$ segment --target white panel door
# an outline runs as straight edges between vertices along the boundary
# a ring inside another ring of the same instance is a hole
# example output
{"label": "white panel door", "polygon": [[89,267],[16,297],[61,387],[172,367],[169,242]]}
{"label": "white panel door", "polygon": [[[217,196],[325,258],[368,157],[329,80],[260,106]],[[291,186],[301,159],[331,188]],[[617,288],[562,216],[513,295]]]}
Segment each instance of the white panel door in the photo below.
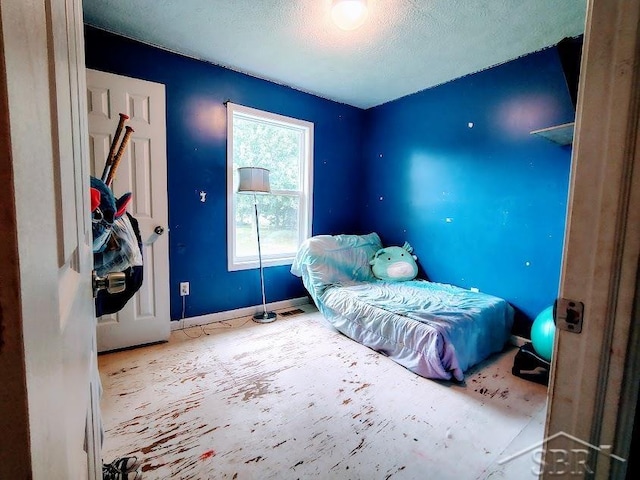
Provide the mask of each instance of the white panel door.
{"label": "white panel door", "polygon": [[[92,252],[88,196],[89,180],[82,7],[80,0],[51,0],[44,2],[4,1],[0,2],[0,51],[3,68],[0,77],[3,129],[0,155],[12,168],[3,171],[3,188],[12,192],[14,199],[2,206],[15,221],[12,234],[4,236],[3,242],[14,247],[14,260],[3,266],[19,289],[11,301],[12,315],[5,324],[12,347],[5,351],[0,333],[0,364],[13,352],[23,352],[23,358],[12,356],[15,372],[25,371],[22,390],[8,388],[3,379],[0,409],[3,417],[11,417],[17,405],[28,405],[28,442],[13,434],[10,427],[2,430],[2,451],[28,453],[21,465],[0,465],[0,478],[102,479],[99,451],[95,322],[91,288]],[[16,348],[16,338],[23,342],[23,348]],[[7,287],[3,277],[0,287]]]}
{"label": "white panel door", "polygon": [[[138,221],[143,242],[144,278],[142,287],[120,312],[98,318],[97,344],[100,352],[167,340],[170,333],[168,243],[167,225],[168,221],[167,198],[166,153],[165,90],[164,85],[123,76],[87,69],[87,89],[89,126],[90,159],[92,175],[101,176],[111,142],[119,120],[119,114],[124,113],[130,117],[126,124],[135,129],[117,170],[112,187],[116,198],[127,192],[132,192],[133,198],[128,210]],[[166,232],[160,235],[155,233],[156,227],[161,227]]]}

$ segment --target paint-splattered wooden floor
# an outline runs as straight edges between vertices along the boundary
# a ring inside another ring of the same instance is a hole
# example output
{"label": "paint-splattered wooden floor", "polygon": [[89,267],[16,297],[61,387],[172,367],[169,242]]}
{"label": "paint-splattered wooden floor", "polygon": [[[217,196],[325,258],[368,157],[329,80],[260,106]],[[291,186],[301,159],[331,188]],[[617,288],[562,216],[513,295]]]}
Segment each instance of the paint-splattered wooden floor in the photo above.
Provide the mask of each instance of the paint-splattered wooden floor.
{"label": "paint-splattered wooden floor", "polygon": [[312,306],[304,306],[308,313],[278,319],[272,324],[257,324],[246,318],[173,332],[169,343],[102,355],[99,364],[104,389],[102,409],[106,437],[103,452],[105,462],[122,455],[136,455],[142,459],[143,479],[399,479],[441,479],[532,478],[530,460],[499,466],[500,459],[543,438],[546,388],[510,375],[515,348],[493,357],[468,373],[464,384],[433,381],[419,377],[385,357],[335,332]]}

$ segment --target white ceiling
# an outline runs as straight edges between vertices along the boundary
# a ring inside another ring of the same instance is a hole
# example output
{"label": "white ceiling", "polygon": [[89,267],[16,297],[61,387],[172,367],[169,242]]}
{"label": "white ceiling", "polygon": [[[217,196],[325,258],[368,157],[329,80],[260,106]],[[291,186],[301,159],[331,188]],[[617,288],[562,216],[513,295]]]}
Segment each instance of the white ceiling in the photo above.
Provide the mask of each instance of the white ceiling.
{"label": "white ceiling", "polygon": [[369,0],[369,15],[363,27],[354,31],[342,31],[331,22],[329,0],[83,0],[85,23],[176,52],[360,108],[368,108],[519,57],[555,44],[564,37],[580,35],[584,29],[586,0]]}

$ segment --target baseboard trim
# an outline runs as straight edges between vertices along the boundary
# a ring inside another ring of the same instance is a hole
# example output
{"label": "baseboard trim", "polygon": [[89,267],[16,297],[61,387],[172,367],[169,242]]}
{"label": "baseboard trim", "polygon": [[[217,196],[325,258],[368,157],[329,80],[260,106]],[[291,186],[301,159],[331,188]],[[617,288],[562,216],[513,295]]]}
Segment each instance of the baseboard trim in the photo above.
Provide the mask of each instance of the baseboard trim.
{"label": "baseboard trim", "polygon": [[510,344],[517,347],[521,347],[527,343],[531,341],[523,337],[515,335],[511,335],[510,338]]}
{"label": "baseboard trim", "polygon": [[[233,319],[251,316],[262,311],[262,305],[255,305],[257,306],[246,307],[238,309],[214,313],[200,316],[190,317],[184,319],[171,321],[171,330],[173,331],[191,327],[210,324]],[[268,310],[277,310],[309,304],[309,297],[299,297],[297,298],[265,304]]]}
{"label": "baseboard trim", "polygon": [[[251,316],[261,311],[263,305],[255,305],[257,306],[248,307],[199,316],[186,318],[181,320],[175,320],[170,322],[171,326],[171,331],[180,330],[191,327],[210,324],[233,319]],[[300,297],[287,300],[269,303],[266,305],[268,310],[279,310],[304,305],[310,303],[308,297]],[[516,335],[511,335],[509,341],[510,344],[517,347],[521,347],[531,341],[526,338]]]}

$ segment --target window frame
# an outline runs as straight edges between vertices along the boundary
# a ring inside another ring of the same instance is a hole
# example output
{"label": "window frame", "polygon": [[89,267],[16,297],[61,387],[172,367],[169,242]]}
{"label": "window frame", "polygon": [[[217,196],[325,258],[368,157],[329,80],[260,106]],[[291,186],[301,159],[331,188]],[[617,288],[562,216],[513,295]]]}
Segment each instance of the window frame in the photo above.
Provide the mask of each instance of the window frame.
{"label": "window frame", "polygon": [[[300,159],[300,182],[301,190],[277,190],[272,188],[271,193],[275,195],[290,195],[299,197],[298,226],[298,246],[312,234],[313,153],[314,131],[314,124],[311,122],[233,103],[227,101],[227,156],[226,161],[227,183],[227,249],[228,271],[235,271],[258,268],[259,264],[258,255],[238,257],[236,253],[236,240],[235,217],[237,193],[237,185],[234,181],[233,152],[234,143],[233,132],[234,118],[238,116],[247,119],[300,130],[304,139],[302,147],[303,152]],[[273,255],[262,253],[262,267],[286,265],[291,265],[295,256],[295,252]],[[258,207],[260,213],[260,199],[261,195],[257,195]],[[240,167],[249,165],[238,165]]]}

